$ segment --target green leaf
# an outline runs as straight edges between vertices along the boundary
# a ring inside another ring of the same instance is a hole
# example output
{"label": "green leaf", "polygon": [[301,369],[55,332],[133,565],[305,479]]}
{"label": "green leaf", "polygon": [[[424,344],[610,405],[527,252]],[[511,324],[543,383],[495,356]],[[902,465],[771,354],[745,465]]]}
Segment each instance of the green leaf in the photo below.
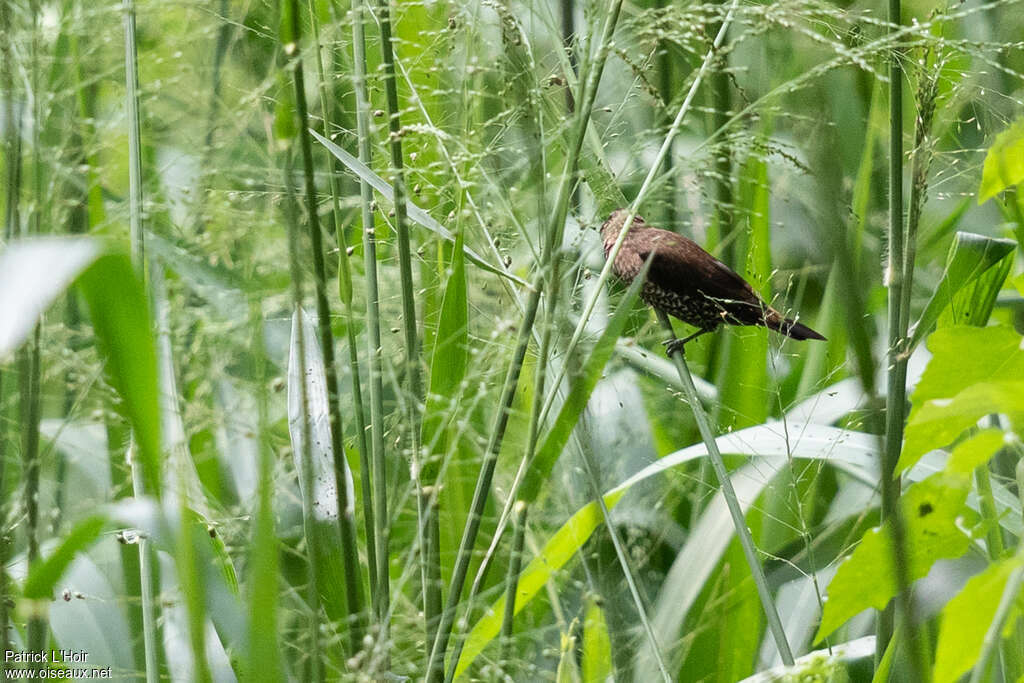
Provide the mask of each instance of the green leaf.
{"label": "green leaf", "polygon": [[[968,548],[971,539],[956,523],[967,510],[965,503],[969,486],[966,481],[938,473],[910,487],[900,501],[906,532],[906,572],[910,581],[924,577],[936,560],[961,556]],[[813,642],[818,642],[852,617],[868,608],[883,609],[899,590],[894,568],[890,523],[868,531],[850,557],[840,565],[829,586],[821,623]]]}
{"label": "green leaf", "polygon": [[[961,591],[945,605],[942,611],[942,620],[937,644],[934,671],[934,683],[954,683],[976,663],[981,652],[985,635],[994,618],[1003,593],[1011,574],[1023,565],[1019,555],[996,562],[969,580]],[[1013,624],[1018,620],[1012,613],[1007,622]],[[1020,612],[1018,607],[1014,611],[1018,616]]]}
{"label": "green leaf", "polygon": [[569,393],[528,470],[519,498],[529,503],[534,501],[545,483],[587,404],[624,328],[649,268],[649,261],[632,283],[611,317],[571,387]]}
{"label": "green leaf", "polygon": [[951,327],[939,329],[929,337],[928,347],[933,354],[912,396],[912,406],[905,434],[905,441],[897,471],[907,470],[927,451],[948,445],[983,416],[992,412],[1014,415],[1024,411],[1024,398],[1019,394],[1024,376],[1024,340],[1008,326],[982,327]]}
{"label": "green leaf", "polygon": [[1004,435],[1001,430],[992,428],[981,431],[956,446],[946,464],[945,472],[952,475],[961,477],[968,481],[975,469],[989,460],[1004,444]]}
{"label": "green leaf", "polygon": [[593,596],[588,596],[583,629],[582,668],[582,677],[583,683],[604,683],[613,673],[613,669],[610,640],[607,625],[601,605]]}
{"label": "green leaf", "polygon": [[[306,532],[316,537],[307,539],[313,555],[312,561],[317,563],[318,582],[322,595],[324,608],[333,619],[342,615],[345,602],[340,537],[338,533],[338,501],[324,364],[314,325],[303,311],[293,313],[288,368],[287,394],[289,435],[291,439],[294,466],[299,475],[300,494],[304,500],[309,497],[313,518],[307,521]],[[306,490],[302,459],[304,451],[302,422],[305,418],[309,424],[313,491]],[[354,514],[354,483],[345,458],[340,458],[346,469],[342,476],[348,491],[348,515]],[[300,364],[298,327],[302,323],[305,367]],[[306,415],[301,400],[301,385],[304,380],[306,387]]]}
{"label": "green leaf", "polygon": [[1020,119],[998,135],[986,154],[981,181],[978,191],[978,204],[983,203],[1000,192],[1024,180],[1024,119]]}
{"label": "green leaf", "polygon": [[11,243],[0,255],[0,329],[0,363],[16,350],[30,333],[45,311],[103,251],[101,243],[90,238],[39,238]]}
{"label": "green leaf", "polygon": [[[359,160],[311,128],[310,134],[322,144],[353,173],[390,201],[394,202],[394,192],[392,186],[385,181]],[[407,214],[412,220],[450,242],[455,243],[455,236],[419,206],[407,200]],[[529,286],[525,281],[509,272],[504,268],[490,264],[469,247],[463,246],[466,257],[479,267],[524,286]]]}
{"label": "green leaf", "polygon": [[904,448],[897,466],[898,471],[904,471],[929,450],[945,446],[952,442],[965,430],[975,425],[981,418],[994,413],[1008,413],[1012,425],[1017,426],[1024,424],[1024,380],[1004,380],[980,383],[967,388],[951,399],[936,399],[926,402],[915,414],[907,426]]}
{"label": "green leaf", "polygon": [[465,376],[468,364],[468,296],[461,231],[457,237],[452,257],[451,272],[445,288],[431,360],[429,387],[421,432],[421,443],[429,449],[430,456],[423,466],[422,481],[423,486],[430,486],[435,483],[441,459],[446,451],[446,443],[442,433],[446,424],[459,414],[459,388]]}
{"label": "green leaf", "polygon": [[88,305],[93,328],[106,359],[106,368],[110,382],[123,400],[122,408],[132,425],[134,438],[140,455],[146,491],[158,498],[163,494],[160,482],[162,455],[161,446],[156,353],[148,302],[143,283],[137,275],[127,255],[122,253],[108,253],[99,257],[78,279],[78,285]]}
{"label": "green leaf", "polygon": [[53,589],[77,555],[91,545],[97,538],[107,522],[107,517],[100,515],[94,515],[76,524],[50,556],[33,566],[24,584],[23,594],[26,598],[33,599],[48,600],[52,598]]}
{"label": "green leaf", "polygon": [[939,284],[914,328],[909,349],[913,349],[933,329],[941,314],[955,301],[958,305],[954,309],[954,319],[959,323],[959,316],[969,315],[971,310],[981,310],[985,306],[978,302],[968,305],[970,299],[956,299],[957,293],[980,278],[986,272],[1013,252],[1017,245],[1013,240],[993,238],[966,232],[958,232],[950,248],[945,271]]}

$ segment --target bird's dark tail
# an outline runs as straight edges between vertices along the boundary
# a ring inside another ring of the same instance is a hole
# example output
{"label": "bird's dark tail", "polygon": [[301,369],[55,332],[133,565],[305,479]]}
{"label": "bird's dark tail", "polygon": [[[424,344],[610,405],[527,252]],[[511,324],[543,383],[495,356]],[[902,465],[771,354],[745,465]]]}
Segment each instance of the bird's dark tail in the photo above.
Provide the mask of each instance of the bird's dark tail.
{"label": "bird's dark tail", "polygon": [[773,309],[769,309],[764,321],[765,326],[769,328],[796,340],[805,340],[809,339],[820,340],[827,340],[824,336],[807,326],[788,318],[783,317],[782,315]]}

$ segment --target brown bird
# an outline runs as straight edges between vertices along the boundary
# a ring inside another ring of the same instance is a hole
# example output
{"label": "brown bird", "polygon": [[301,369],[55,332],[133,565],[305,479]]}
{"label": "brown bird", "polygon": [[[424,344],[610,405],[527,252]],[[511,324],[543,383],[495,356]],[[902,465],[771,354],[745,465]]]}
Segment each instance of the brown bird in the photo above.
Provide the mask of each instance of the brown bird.
{"label": "brown bird", "polygon": [[[680,351],[687,342],[724,324],[764,326],[797,340],[813,339],[825,340],[824,336],[795,320],[789,319],[765,303],[744,279],[693,241],[675,233],[650,226],[639,216],[635,216],[630,230],[613,264],[614,275],[628,283],[639,274],[649,257],[651,261],[646,281],[641,288],[640,297],[652,307],[698,328],[696,332],[685,338],[666,343],[668,354]],[[628,210],[620,209],[613,212],[601,228],[606,260],[622,230]]]}

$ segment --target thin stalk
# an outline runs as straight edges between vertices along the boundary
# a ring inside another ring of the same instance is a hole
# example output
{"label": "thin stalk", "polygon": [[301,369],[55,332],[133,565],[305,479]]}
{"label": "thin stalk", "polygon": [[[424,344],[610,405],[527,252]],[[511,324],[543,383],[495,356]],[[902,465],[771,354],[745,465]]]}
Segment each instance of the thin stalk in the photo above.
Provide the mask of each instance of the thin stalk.
{"label": "thin stalk", "polygon": [[[517,501],[514,512],[513,539],[508,570],[506,576],[505,608],[501,630],[500,641],[501,653],[498,660],[499,665],[510,660],[514,621],[516,597],[518,588],[518,580],[521,569],[525,534],[526,521],[530,505],[523,501]],[[458,663],[455,659],[453,666]]]}
{"label": "thin stalk", "polygon": [[[684,354],[677,352],[672,355],[684,389],[684,393],[708,452],[708,457],[722,488],[722,493],[730,512],[735,529],[753,578],[767,623],[785,666],[793,666],[794,658],[757,553],[756,547],[718,447],[707,416],[697,394]],[[668,317],[658,310],[658,317],[671,339],[676,339]]]}
{"label": "thin stalk", "polygon": [[[317,328],[324,361],[338,510],[338,521],[345,575],[347,623],[352,651],[358,650],[361,639],[359,624],[363,598],[354,520],[349,503],[341,412],[337,368],[334,352],[334,339],[330,324],[331,313],[326,293],[326,271],[321,229],[319,222],[308,111],[305,95],[304,73],[301,56],[297,51],[290,57],[298,121],[298,133],[303,165],[307,215],[314,269],[314,284],[317,313]],[[301,44],[301,26],[298,0],[290,0],[290,10],[293,47]]]}
{"label": "thin stalk", "polygon": [[1007,582],[999,602],[996,613],[985,634],[980,654],[970,677],[969,683],[981,683],[990,679],[988,675],[989,665],[1002,640],[1002,634],[1007,620],[1014,607],[1018,595],[1024,582],[1024,567],[1018,566],[1011,574]]}
{"label": "thin stalk", "polygon": [[[333,171],[334,164],[332,160],[332,172],[328,174],[332,201],[332,210],[339,252],[338,263],[339,295],[343,305],[349,353],[349,368],[351,376],[353,413],[355,418],[356,441],[359,454],[362,500],[371,596],[376,594],[376,550],[372,532],[373,522],[369,451],[367,436],[367,424],[362,397],[362,383],[356,332],[356,315],[352,303],[352,282],[350,256],[340,209],[340,192],[337,173]],[[314,34],[319,80],[319,91],[324,120],[324,136],[330,138],[329,124],[334,119],[320,47],[319,23],[316,18],[314,5],[311,0],[309,7]]]}
{"label": "thin stalk", "polygon": [[[134,0],[123,0],[125,52],[126,103],[129,131],[129,230],[131,259],[137,273],[143,282],[147,282],[142,218],[143,204],[140,117],[140,105]],[[153,582],[152,552],[147,538],[139,537],[139,554],[140,595],[142,602],[142,610],[146,676],[148,683],[156,683],[159,677],[157,653],[157,635],[155,594]],[[133,495],[138,498],[145,494],[143,477],[133,438],[128,448],[128,460],[131,471]],[[159,498],[161,492],[150,492]]]}
{"label": "thin stalk", "polygon": [[425,543],[425,537],[440,537],[439,520],[429,492],[424,491],[419,475],[421,468],[421,456],[420,431],[422,390],[415,302],[413,287],[410,239],[406,203],[406,194],[400,111],[398,98],[390,13],[390,0],[380,0],[378,17],[381,36],[381,50],[389,127],[389,141],[394,199],[395,224],[398,243],[402,306],[402,317],[406,355],[406,371],[410,395],[409,407],[411,450],[411,468],[417,495],[418,528],[420,535],[420,558],[426,638],[430,640],[440,614],[442,599],[440,583],[430,579],[428,566],[440,567],[440,556],[428,556],[428,551],[440,548],[437,544]]}
{"label": "thin stalk", "polygon": [[[370,414],[372,469],[372,521],[373,533],[368,540],[368,546],[373,544],[376,554],[376,565],[370,568],[371,589],[375,588],[373,595],[373,606],[377,619],[379,643],[386,634],[386,620],[389,609],[389,552],[386,461],[383,434],[383,388],[382,384],[380,322],[375,229],[372,190],[366,181],[360,180],[362,231],[364,258],[364,276],[366,280],[366,308],[370,389]],[[372,135],[369,113],[369,100],[367,95],[363,0],[354,0],[352,7],[353,21],[354,86],[357,108],[358,157],[368,167],[372,160]],[[363,495],[370,495],[370,489],[366,488]]]}
{"label": "thin stalk", "polygon": [[974,476],[978,494],[981,516],[989,525],[987,536],[987,551],[990,561],[996,561],[1001,559],[1005,551],[998,513],[992,487],[988,464],[986,463],[975,469]]}
{"label": "thin stalk", "polygon": [[[25,484],[24,503],[26,514],[27,558],[30,569],[35,567],[40,560],[38,507],[40,468],[40,453],[39,449],[41,406],[40,381],[40,325],[36,324],[31,337],[19,352],[18,358],[21,412],[19,421],[22,431],[22,448]],[[47,635],[46,611],[32,610],[27,623],[27,646],[32,651],[45,651]]]}
{"label": "thin stalk", "polygon": [[[309,628],[311,642],[309,679],[315,681],[322,681],[320,630],[320,582],[318,560],[320,556],[318,535],[315,529],[313,503],[314,480],[312,460],[312,437],[309,416],[309,405],[308,388],[303,374],[303,381],[299,382],[301,413],[302,452],[300,458],[302,466],[300,474],[306,494],[302,496],[303,522],[309,558],[308,567],[308,601],[311,610]],[[287,196],[286,201],[289,262],[293,308],[300,319],[296,329],[297,361],[300,368],[307,368],[305,333],[303,321],[303,290],[298,241],[297,201],[292,184],[291,150],[285,152],[286,157],[284,179]]]}
{"label": "thin stalk", "polygon": [[[722,248],[723,261],[735,269],[740,266],[733,236],[733,213],[734,205],[731,150],[726,140],[716,150],[714,187],[715,191],[715,215],[718,226],[718,238]],[[731,96],[727,55],[722,55],[710,77],[711,121],[712,131],[724,130],[728,125],[731,107]],[[721,24],[712,24],[710,33],[716,34],[723,29]]]}

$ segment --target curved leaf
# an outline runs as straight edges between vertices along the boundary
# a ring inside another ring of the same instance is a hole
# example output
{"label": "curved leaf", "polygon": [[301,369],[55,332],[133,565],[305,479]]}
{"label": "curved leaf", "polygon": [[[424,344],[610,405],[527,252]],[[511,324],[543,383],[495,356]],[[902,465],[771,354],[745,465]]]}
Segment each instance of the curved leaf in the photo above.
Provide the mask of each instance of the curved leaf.
{"label": "curved leaf", "polygon": [[[916,325],[913,332],[909,348],[911,351],[934,328],[940,316],[954,301],[958,292],[976,281],[991,268],[1012,253],[1017,245],[1014,240],[994,238],[967,232],[958,232],[950,248],[945,271],[939,284]],[[998,291],[1001,282],[994,288]]]}

